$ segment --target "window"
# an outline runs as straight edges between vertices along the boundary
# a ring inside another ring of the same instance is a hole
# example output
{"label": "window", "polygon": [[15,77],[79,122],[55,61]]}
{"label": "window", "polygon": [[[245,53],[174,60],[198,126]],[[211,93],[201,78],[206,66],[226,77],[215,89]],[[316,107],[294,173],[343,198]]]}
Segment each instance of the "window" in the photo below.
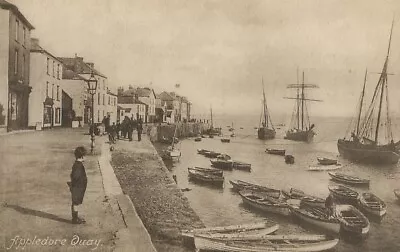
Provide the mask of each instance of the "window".
{"label": "window", "polygon": [[49,82],[46,82],[46,97],[49,97]]}
{"label": "window", "polygon": [[52,110],[51,106],[46,106],[44,107],[43,122],[45,124],[51,124],[52,116]]}
{"label": "window", "polygon": [[52,84],[52,94],[51,98],[54,99],[54,86],[56,85]]}
{"label": "window", "polygon": [[103,78],[103,89],[105,90],[106,89],[105,80]]}
{"label": "window", "polygon": [[60,124],[60,108],[56,108],[55,115],[55,122],[56,124]]}
{"label": "window", "polygon": [[56,96],[57,94],[56,98],[57,96],[57,101],[61,100],[60,99],[59,94],[59,90],[60,86],[58,84],[57,87],[57,91]]}
{"label": "window", "polygon": [[25,69],[26,59],[25,55],[23,55],[23,60],[22,65],[21,68],[22,66],[21,72],[23,78],[25,74]]}
{"label": "window", "polygon": [[55,62],[53,59],[53,61],[52,64],[53,62],[52,67],[53,77],[55,77]]}
{"label": "window", "polygon": [[18,33],[19,35],[19,22],[20,21],[16,20],[15,35],[15,39],[17,42],[19,38]]}
{"label": "window", "polygon": [[14,69],[14,73],[17,74],[18,72],[18,50],[15,50],[15,54]]}
{"label": "window", "polygon": [[57,67],[57,78],[60,79],[60,64],[58,64]]}
{"label": "window", "polygon": [[98,122],[100,122],[100,110],[98,110]]}
{"label": "window", "polygon": [[26,45],[26,29],[27,28],[23,27],[23,45]]}
{"label": "window", "polygon": [[111,98],[112,97],[108,96],[108,105],[112,104],[111,103]]}
{"label": "window", "polygon": [[50,60],[48,57],[47,59],[47,74],[49,75],[50,64]]}
{"label": "window", "polygon": [[105,105],[105,94],[103,94],[103,105]]}
{"label": "window", "polygon": [[101,105],[101,96],[99,92],[98,95],[98,105]]}

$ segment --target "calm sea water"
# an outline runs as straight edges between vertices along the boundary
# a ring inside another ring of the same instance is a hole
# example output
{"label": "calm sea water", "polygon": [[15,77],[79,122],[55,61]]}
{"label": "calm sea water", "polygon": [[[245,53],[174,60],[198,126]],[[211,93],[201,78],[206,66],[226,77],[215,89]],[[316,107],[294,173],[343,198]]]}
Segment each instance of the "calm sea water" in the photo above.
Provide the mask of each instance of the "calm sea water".
{"label": "calm sea water", "polygon": [[[311,165],[316,165],[319,156],[336,158],[338,154],[336,143],[337,139],[344,136],[349,120],[342,118],[314,118],[317,135],[312,143],[299,143],[283,139],[286,127],[277,130],[276,139],[264,141],[257,139],[254,127],[258,126],[258,118],[230,117],[215,118],[215,125],[222,127],[225,134],[230,134],[226,126],[234,125],[236,137],[231,138],[231,143],[221,143],[220,138],[204,139],[200,142],[196,142],[192,139],[185,139],[180,144],[182,155],[180,161],[173,164],[167,164],[172,171],[177,177],[180,188],[191,188],[192,190],[185,193],[189,200],[192,207],[207,226],[228,225],[267,220],[278,223],[281,227],[277,232],[281,234],[298,233],[319,233],[310,227],[304,227],[291,218],[282,217],[266,213],[257,212],[243,204],[240,196],[232,191],[229,180],[239,179],[282,189],[298,188],[310,194],[324,198],[329,194],[328,185],[333,184],[327,172],[311,172],[306,169]],[[380,223],[371,221],[371,226],[369,236],[361,242],[350,242],[342,239],[335,251],[400,251],[400,205],[393,193],[393,189],[400,188],[400,170],[398,165],[386,166],[380,166],[353,164],[339,157],[337,158],[345,166],[338,171],[371,179],[369,190],[377,195],[387,203],[387,214]],[[224,188],[217,189],[188,181],[187,167],[193,166],[210,167],[209,159],[196,153],[198,148],[209,149],[229,154],[234,159],[252,164],[252,172],[248,172],[236,170],[224,172],[225,179]],[[281,156],[270,155],[265,153],[266,147],[277,148],[284,148],[295,156],[295,164],[291,165],[286,164]],[[274,123],[284,123],[283,119]],[[369,189],[356,189],[363,192]]]}

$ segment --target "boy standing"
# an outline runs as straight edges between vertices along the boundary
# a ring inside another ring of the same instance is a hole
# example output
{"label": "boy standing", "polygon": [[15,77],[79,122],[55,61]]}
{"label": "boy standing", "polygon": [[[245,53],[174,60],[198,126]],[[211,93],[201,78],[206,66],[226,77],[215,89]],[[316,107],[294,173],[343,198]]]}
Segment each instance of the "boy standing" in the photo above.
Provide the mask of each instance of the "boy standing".
{"label": "boy standing", "polygon": [[81,224],[87,222],[82,218],[78,218],[78,206],[82,204],[86,189],[87,185],[87,178],[84,165],[83,166],[84,157],[86,154],[86,149],[82,146],[76,148],[74,152],[75,158],[76,159],[72,167],[72,171],[70,176],[72,180],[68,184],[70,188],[72,199],[71,211],[72,213],[72,224]]}

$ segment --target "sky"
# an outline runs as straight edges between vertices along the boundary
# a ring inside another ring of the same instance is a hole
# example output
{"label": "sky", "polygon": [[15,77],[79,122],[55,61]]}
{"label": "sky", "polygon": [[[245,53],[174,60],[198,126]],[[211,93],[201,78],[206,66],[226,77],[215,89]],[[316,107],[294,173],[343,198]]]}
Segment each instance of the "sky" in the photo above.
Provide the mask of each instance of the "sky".
{"label": "sky", "polygon": [[[257,115],[261,114],[262,80],[264,84],[270,114],[291,114],[295,102],[282,97],[293,96],[295,90],[287,89],[286,85],[297,83],[297,72],[305,74],[305,83],[317,84],[320,88],[307,91],[307,97],[324,100],[309,105],[310,116],[348,116],[354,114],[363,83],[365,71],[368,67],[367,96],[375,86],[385,59],[391,23],[394,16],[392,47],[389,64],[389,72],[395,74],[389,76],[390,104],[394,114],[400,113],[400,57],[400,2],[380,0],[325,1],[311,0],[192,0],[28,0],[8,0],[14,3],[35,27],[31,37],[39,38],[41,46],[57,56],[72,57],[77,54],[89,62],[95,62],[95,67],[108,77],[110,86],[150,86],[157,92],[174,91],[187,97],[193,104],[193,114],[208,115],[211,105],[215,114],[252,114]],[[181,88],[174,88],[178,82]]]}

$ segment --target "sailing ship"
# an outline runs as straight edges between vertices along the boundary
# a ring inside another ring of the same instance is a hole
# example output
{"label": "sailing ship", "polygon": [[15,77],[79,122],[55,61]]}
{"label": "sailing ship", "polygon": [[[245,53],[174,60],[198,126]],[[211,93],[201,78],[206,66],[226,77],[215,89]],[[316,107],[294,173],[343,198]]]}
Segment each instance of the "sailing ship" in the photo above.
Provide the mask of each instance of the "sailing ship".
{"label": "sailing ship", "polygon": [[212,108],[210,108],[211,120],[210,120],[211,122],[210,127],[207,131],[207,133],[210,135],[208,136],[221,135],[221,129],[219,128],[214,128],[213,121],[213,117]]}
{"label": "sailing ship", "polygon": [[306,101],[322,101],[320,100],[306,98],[305,93],[305,88],[318,88],[318,86],[314,84],[304,84],[304,72],[303,70],[302,80],[302,84],[291,84],[286,87],[289,88],[293,88],[297,89],[297,97],[284,97],[287,99],[296,99],[295,107],[293,111],[292,117],[289,130],[286,133],[285,139],[297,141],[310,142],[313,138],[316,133],[312,130],[315,128],[315,124],[310,124],[310,119],[308,113],[307,105]]}
{"label": "sailing ship", "polygon": [[[388,98],[388,81],[387,74],[393,26],[392,22],[387,53],[383,68],[376,86],[369,106],[362,117],[365,92],[365,88],[367,80],[367,70],[364,79],[364,83],[359,102],[357,113],[357,119],[354,127],[349,127],[352,131],[349,139],[344,138],[338,140],[337,145],[340,155],[353,161],[370,163],[391,164],[397,164],[400,157],[400,142],[394,143],[393,138],[389,108]],[[382,134],[384,130],[386,143],[382,143]],[[386,106],[383,105],[385,101]]]}
{"label": "sailing ship", "polygon": [[276,132],[272,123],[270,115],[268,111],[265,94],[263,81],[262,79],[263,89],[263,103],[262,112],[260,120],[260,125],[262,126],[258,128],[258,138],[264,140],[271,139],[275,138]]}

